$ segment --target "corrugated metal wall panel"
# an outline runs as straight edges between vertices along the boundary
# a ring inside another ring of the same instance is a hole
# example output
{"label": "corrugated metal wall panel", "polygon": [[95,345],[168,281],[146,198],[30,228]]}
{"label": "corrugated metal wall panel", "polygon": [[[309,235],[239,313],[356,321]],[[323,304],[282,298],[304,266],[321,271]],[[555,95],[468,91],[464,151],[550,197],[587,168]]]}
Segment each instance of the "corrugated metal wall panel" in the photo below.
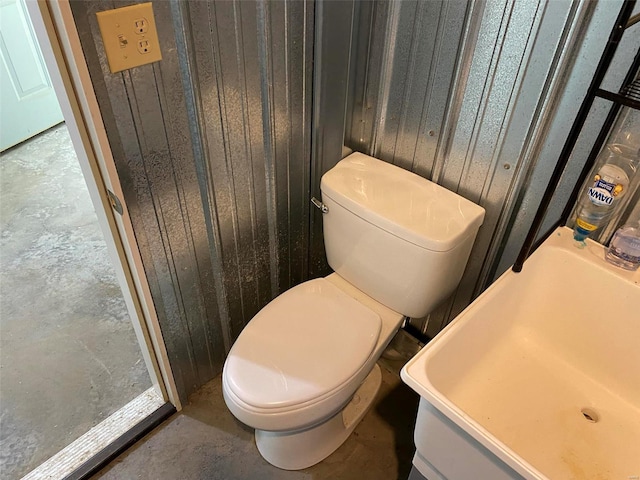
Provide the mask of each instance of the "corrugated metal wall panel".
{"label": "corrugated metal wall panel", "polygon": [[169,3],[156,3],[154,7],[164,61],[113,75],[109,71],[95,16],[95,12],[125,5],[121,1],[71,2],[72,8],[117,166],[149,283],[178,386],[183,397],[217,372],[224,359],[219,323],[208,321],[216,317],[218,308],[213,290],[213,276],[207,246],[207,232],[204,226],[204,214],[194,163],[178,60],[174,53],[176,48]]}
{"label": "corrugated metal wall panel", "polygon": [[[323,174],[337,163],[343,156],[343,147],[347,114],[347,101],[348,95],[352,38],[357,9],[364,3],[354,0],[326,0],[315,3],[314,73],[314,78],[312,131],[311,192],[317,199],[321,198],[320,181]],[[318,209],[312,208],[310,216],[310,242],[308,248],[310,277],[324,276],[331,272],[326,259],[322,228],[322,215]]]}
{"label": "corrugated metal wall panel", "polygon": [[[580,89],[565,81],[576,58],[568,53],[585,38],[585,30],[598,32],[607,21],[606,6],[583,3],[518,0],[427,2],[414,1],[234,2],[154,2],[164,60],[114,75],[108,69],[94,13],[135,2],[88,1],[71,3],[110,140],[176,378],[183,397],[220,371],[226,353],[247,321],[275,295],[305,279],[327,273],[319,211],[309,209],[309,194],[319,195],[320,176],[343,156],[343,144],[412,170],[483,205],[488,213],[458,292],[427,319],[413,319],[414,324],[432,335],[458,313],[501,267],[499,259],[509,258],[531,211],[540,181],[557,160],[546,153],[562,148],[563,135],[549,135],[553,118],[562,120],[563,99],[580,98]],[[580,59],[597,60],[600,51],[579,50]],[[588,75],[589,65],[575,75]],[[585,44],[598,46],[596,36]]]}
{"label": "corrugated metal wall panel", "polygon": [[[544,82],[544,75],[526,91],[522,89],[545,10],[545,2],[519,1],[496,2],[484,4],[477,40],[471,48],[470,62],[465,72],[467,79],[461,103],[455,115],[458,120],[452,127],[450,142],[445,148],[447,153],[435,175],[436,181],[449,189],[455,191],[485,208],[486,212],[484,223],[479,233],[464,276],[450,302],[428,318],[430,335],[438,331],[469,304],[483,284],[482,272],[484,265],[491,264],[490,247],[502,235],[497,229],[504,208],[508,191],[521,161],[521,154]],[[544,63],[535,67],[544,71]]]}
{"label": "corrugated metal wall panel", "polygon": [[[557,2],[521,0],[502,0],[489,2],[377,2],[359,9],[354,38],[348,120],[344,144],[356,150],[368,153],[429,178],[483,206],[487,213],[464,276],[456,293],[426,319],[412,319],[412,323],[430,335],[435,334],[464,308],[488,284],[496,270],[513,225],[513,215],[530,181],[532,165],[539,165],[538,174],[550,173],[557,157],[538,161],[537,155],[548,131],[548,122],[557,112],[559,96],[575,60],[572,53],[584,36],[582,25],[588,25],[596,10],[591,2]],[[581,50],[582,56],[597,61],[599,50]],[[564,138],[555,136],[552,150],[561,148]],[[574,72],[576,76],[588,74],[588,68]],[[595,29],[603,25],[600,12]]]}
{"label": "corrugated metal wall panel", "polygon": [[[512,214],[506,218],[505,236],[500,244],[494,271],[490,273],[489,281],[496,278],[513,263],[527,233],[560,152],[592,77],[622,3],[617,0],[606,2],[582,2],[573,25],[573,41],[565,50],[565,56],[559,69],[571,73],[558,77],[547,100],[535,139],[531,142],[527,157],[531,159],[520,183],[513,189]],[[544,233],[559,219],[588,154],[610,108],[610,101],[596,99],[572,153],[569,163],[555,194],[540,234]],[[640,37],[631,30],[623,37],[614,60],[604,80],[603,87],[612,91],[617,91],[625,74],[640,46]],[[636,12],[640,11],[640,5],[636,5]]]}
{"label": "corrugated metal wall panel", "polygon": [[453,79],[468,3],[464,1],[436,2],[406,1],[402,2],[376,2],[362,6],[352,71],[353,79],[357,84],[353,89],[349,107],[352,112],[345,136],[345,144],[355,150],[362,151],[428,177],[431,175]]}
{"label": "corrugated metal wall panel", "polygon": [[[456,71],[467,68],[461,56],[464,38],[473,43],[478,29],[481,6],[476,5],[476,17],[471,16],[473,4],[465,1],[437,2],[408,1],[404,2],[360,2],[354,22],[355,29],[350,72],[351,83],[347,108],[347,124],[345,132],[345,145],[420,174],[436,181],[444,163],[445,149],[450,135],[448,122],[455,125],[446,114],[453,116],[452,107],[461,102],[461,94],[456,94],[456,89],[463,91],[466,79],[456,77]],[[411,319],[420,330],[425,328],[428,319]],[[441,315],[447,316],[449,307],[445,306]]]}
{"label": "corrugated metal wall panel", "polygon": [[312,30],[311,4],[301,2],[238,2],[195,2],[188,5],[187,10],[193,60],[189,74],[198,100],[204,149],[211,233],[219,245],[224,294],[221,300],[227,302],[229,321],[228,344],[234,340],[251,317],[275,295],[307,278],[307,262],[311,92]]}
{"label": "corrugated metal wall panel", "polygon": [[313,2],[154,2],[154,11],[164,60],[117,74],[109,72],[94,12],[135,3],[92,0],[71,4],[121,179],[173,369],[183,398],[221,371],[227,350],[250,318],[275,295],[308,277],[310,136],[313,38]]}
{"label": "corrugated metal wall panel", "polygon": [[201,125],[204,140],[205,168],[208,180],[207,188],[212,202],[207,207],[220,248],[219,255],[224,288],[222,299],[228,305],[228,345],[244,326],[246,317],[256,312],[271,295],[270,270],[270,247],[267,217],[264,151],[254,148],[256,144],[262,147],[262,115],[259,78],[257,61],[256,14],[234,2],[196,2],[189,5],[189,29],[199,32],[194,38],[194,60],[191,75],[196,90],[200,91]]}
{"label": "corrugated metal wall panel", "polygon": [[[476,5],[476,16],[471,16],[473,2],[458,1],[448,2],[424,2],[416,1],[396,2],[379,1],[360,3],[354,23],[355,29],[350,74],[351,82],[347,109],[348,117],[344,143],[354,150],[367,153],[436,181],[444,162],[445,148],[450,135],[447,131],[452,108],[461,103],[462,96],[455,89],[464,90],[465,78],[456,78],[456,71],[467,68],[462,57],[463,40],[474,43],[482,5]],[[426,325],[426,319],[412,319],[420,329]]]}

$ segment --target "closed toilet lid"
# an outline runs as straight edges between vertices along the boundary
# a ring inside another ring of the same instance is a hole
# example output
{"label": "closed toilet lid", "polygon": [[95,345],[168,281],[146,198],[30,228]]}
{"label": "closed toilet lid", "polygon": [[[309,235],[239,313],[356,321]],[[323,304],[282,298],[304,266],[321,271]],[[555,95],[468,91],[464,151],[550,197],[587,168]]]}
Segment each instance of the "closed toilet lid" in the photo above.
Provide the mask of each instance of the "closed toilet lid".
{"label": "closed toilet lid", "polygon": [[381,327],[380,316],[357,301],[325,279],[315,279],[296,286],[276,298],[258,313],[245,328],[232,347],[225,365],[225,380],[229,388],[245,403],[260,408],[282,407],[299,404],[320,397],[346,382],[358,372],[370,356],[377,342]]}

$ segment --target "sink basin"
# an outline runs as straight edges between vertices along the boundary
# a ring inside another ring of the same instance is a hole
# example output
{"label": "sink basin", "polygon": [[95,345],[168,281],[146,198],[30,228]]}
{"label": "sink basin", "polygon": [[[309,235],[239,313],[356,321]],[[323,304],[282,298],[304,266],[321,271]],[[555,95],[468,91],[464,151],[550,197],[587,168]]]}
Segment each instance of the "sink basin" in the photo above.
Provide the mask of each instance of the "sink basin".
{"label": "sink basin", "polygon": [[446,479],[452,480],[514,478],[539,479],[640,479],[640,272],[628,272],[604,262],[604,247],[590,240],[584,249],[576,248],[571,229],[564,227],[557,230],[527,261],[519,275],[509,271],[502,276],[407,364],[401,372],[402,379],[422,397],[415,434],[417,450],[413,465],[429,480]]}

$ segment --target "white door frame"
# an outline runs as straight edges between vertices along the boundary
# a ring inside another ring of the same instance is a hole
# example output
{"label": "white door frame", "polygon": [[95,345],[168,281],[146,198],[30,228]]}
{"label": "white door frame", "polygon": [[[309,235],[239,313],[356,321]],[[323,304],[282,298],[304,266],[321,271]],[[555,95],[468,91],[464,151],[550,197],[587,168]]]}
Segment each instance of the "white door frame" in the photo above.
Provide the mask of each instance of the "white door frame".
{"label": "white door frame", "polygon": [[[179,410],[181,406],[153,302],[120,183],[86,62],[68,0],[27,0],[27,8],[70,134],[116,273],[151,380],[157,392]],[[122,203],[124,213],[120,216],[112,209],[108,195],[108,190],[114,193]]]}

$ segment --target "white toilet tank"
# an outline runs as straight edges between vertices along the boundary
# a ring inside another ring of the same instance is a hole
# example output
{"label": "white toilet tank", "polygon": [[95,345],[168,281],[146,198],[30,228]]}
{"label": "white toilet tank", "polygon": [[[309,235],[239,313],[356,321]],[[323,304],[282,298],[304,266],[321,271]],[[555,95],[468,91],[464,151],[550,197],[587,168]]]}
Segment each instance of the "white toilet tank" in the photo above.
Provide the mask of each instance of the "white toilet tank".
{"label": "white toilet tank", "polygon": [[323,216],[324,239],[328,263],[337,274],[379,302],[404,315],[417,318],[424,317],[455,290],[463,273],[478,230],[484,220],[484,209],[468,200],[438,185],[408,171],[360,153],[352,153],[324,175],[321,181],[322,200],[329,210]]}

